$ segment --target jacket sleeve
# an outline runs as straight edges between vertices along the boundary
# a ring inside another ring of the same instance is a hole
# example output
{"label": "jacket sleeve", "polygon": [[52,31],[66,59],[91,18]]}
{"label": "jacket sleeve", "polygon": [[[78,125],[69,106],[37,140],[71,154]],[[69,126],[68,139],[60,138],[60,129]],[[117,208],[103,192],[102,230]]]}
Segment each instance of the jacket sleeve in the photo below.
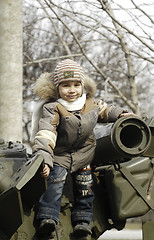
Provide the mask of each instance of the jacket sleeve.
{"label": "jacket sleeve", "polygon": [[99,109],[98,118],[98,122],[114,122],[119,118],[120,114],[128,112],[120,107],[110,106],[106,104],[106,103],[101,100],[98,103]]}
{"label": "jacket sleeve", "polygon": [[59,123],[59,113],[54,109],[55,108],[48,105],[50,104],[45,104],[43,108],[43,112],[42,117],[39,122],[39,130],[36,135],[34,139],[34,145],[32,148],[33,154],[40,154],[42,155],[44,159],[46,164],[48,164],[51,168],[53,165],[53,151],[55,147],[56,143],[57,136],[57,132],[56,130]]}

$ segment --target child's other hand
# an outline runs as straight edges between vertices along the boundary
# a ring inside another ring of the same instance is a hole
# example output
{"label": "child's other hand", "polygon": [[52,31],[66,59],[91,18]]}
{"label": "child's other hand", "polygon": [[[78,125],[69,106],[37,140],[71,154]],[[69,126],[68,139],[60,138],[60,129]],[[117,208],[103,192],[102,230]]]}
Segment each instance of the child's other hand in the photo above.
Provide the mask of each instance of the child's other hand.
{"label": "child's other hand", "polygon": [[42,172],[41,173],[42,176],[44,177],[48,177],[49,173],[50,173],[50,169],[48,165],[46,163],[45,165]]}
{"label": "child's other hand", "polygon": [[132,116],[130,115],[138,116],[136,114],[132,113],[123,113],[119,115],[119,117],[128,116]]}

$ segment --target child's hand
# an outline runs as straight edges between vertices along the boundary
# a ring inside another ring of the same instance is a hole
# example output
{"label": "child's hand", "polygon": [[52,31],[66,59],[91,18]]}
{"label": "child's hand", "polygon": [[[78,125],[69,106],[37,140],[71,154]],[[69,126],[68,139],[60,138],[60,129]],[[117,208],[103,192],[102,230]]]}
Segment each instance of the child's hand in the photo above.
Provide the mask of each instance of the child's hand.
{"label": "child's hand", "polygon": [[45,165],[42,172],[41,173],[42,176],[44,177],[48,177],[49,173],[50,173],[50,169],[48,165],[46,163]]}
{"label": "child's hand", "polygon": [[119,117],[128,116],[132,116],[130,115],[138,116],[136,114],[132,113],[123,113],[119,115]]}

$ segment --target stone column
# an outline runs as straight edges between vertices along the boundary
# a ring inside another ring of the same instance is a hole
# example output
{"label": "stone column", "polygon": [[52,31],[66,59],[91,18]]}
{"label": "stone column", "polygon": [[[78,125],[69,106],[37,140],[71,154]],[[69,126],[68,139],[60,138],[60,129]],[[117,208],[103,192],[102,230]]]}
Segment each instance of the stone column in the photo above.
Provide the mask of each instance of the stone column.
{"label": "stone column", "polygon": [[22,83],[23,85],[22,78],[22,0],[0,0],[0,138],[2,138],[6,141],[22,141]]}

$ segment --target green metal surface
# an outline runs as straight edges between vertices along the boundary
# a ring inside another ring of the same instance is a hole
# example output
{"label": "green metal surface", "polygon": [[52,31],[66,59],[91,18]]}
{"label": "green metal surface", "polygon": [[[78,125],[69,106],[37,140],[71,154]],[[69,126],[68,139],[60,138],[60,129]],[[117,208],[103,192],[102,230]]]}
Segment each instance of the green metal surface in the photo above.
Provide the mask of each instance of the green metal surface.
{"label": "green metal surface", "polygon": [[[41,177],[40,172],[42,170],[44,161],[41,156],[37,156],[28,160],[27,155],[25,149],[22,144],[16,143],[5,143],[1,140],[0,151],[0,186],[0,228],[1,232],[0,239],[5,236],[6,239],[10,239],[14,234],[17,235],[17,231],[23,223],[25,219],[27,212],[25,214],[25,209],[31,209],[42,194],[46,188],[46,183],[45,179]],[[36,186],[40,186],[37,189]]]}
{"label": "green metal surface", "polygon": [[21,198],[20,192],[12,188],[0,195],[0,228],[3,233],[9,238],[10,238],[19,227],[22,223],[24,219],[23,217],[24,217]]}
{"label": "green metal surface", "polygon": [[143,215],[149,211],[149,209],[154,207],[154,201],[153,203],[154,195],[154,186],[152,185],[150,189],[151,180],[153,180],[153,166],[149,158],[136,158],[138,159],[133,159],[126,163],[122,163],[120,169],[115,169],[113,165],[109,168],[105,176],[105,180],[109,183],[107,184],[108,196],[111,208],[112,216],[113,219],[120,220],[139,216]]}
{"label": "green metal surface", "polygon": [[154,238],[154,222],[152,221],[150,222],[149,220],[148,222],[144,222],[142,226],[143,232],[143,240],[153,240]]}
{"label": "green metal surface", "polygon": [[151,143],[148,149],[144,152],[143,156],[154,157],[154,118],[151,118],[149,122],[149,126],[151,133]]}

